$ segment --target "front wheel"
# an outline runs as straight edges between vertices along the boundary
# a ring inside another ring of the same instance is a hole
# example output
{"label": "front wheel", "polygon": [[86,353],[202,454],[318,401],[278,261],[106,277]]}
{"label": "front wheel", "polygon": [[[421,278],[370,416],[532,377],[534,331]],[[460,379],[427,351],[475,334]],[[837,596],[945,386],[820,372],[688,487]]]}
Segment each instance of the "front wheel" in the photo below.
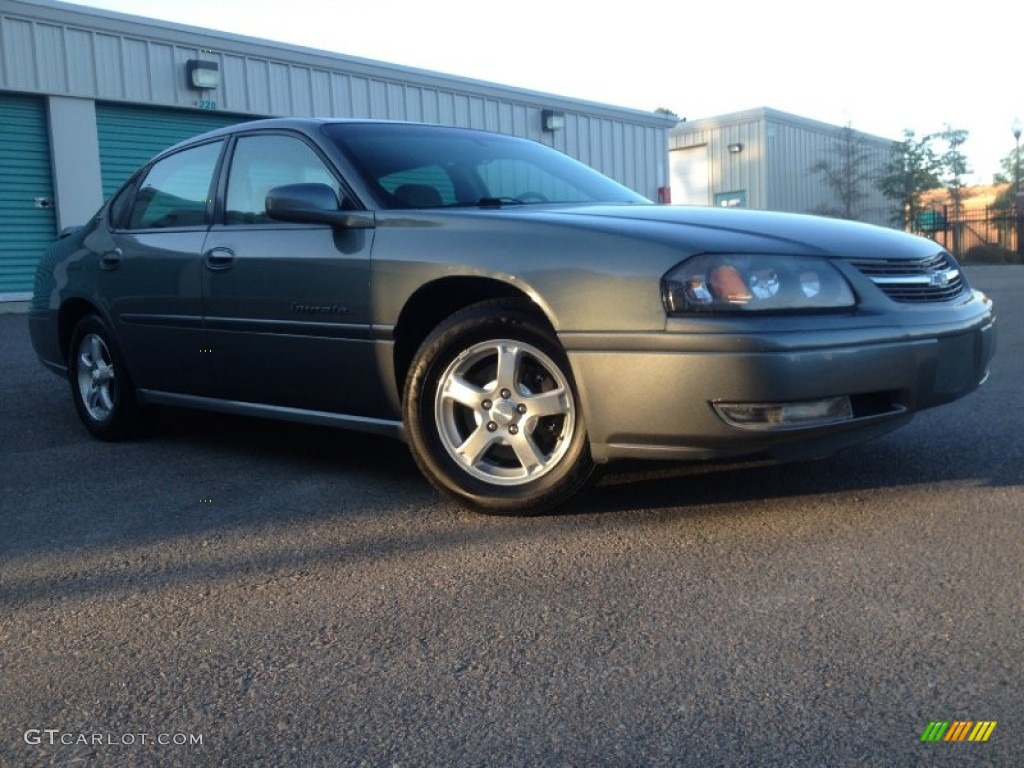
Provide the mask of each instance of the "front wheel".
{"label": "front wheel", "polygon": [[499,301],[477,304],[451,316],[428,337],[417,354],[405,386],[404,416],[414,457],[424,474],[438,488],[472,507],[490,514],[537,514],[561,504],[587,484],[594,472],[579,400],[566,355],[544,323],[517,302]]}

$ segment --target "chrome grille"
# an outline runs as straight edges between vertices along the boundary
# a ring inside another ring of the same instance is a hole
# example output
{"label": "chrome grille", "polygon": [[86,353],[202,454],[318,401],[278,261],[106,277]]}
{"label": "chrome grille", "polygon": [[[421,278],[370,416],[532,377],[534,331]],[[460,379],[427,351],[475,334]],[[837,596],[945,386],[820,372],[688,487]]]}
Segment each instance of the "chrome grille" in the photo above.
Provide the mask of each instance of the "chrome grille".
{"label": "chrome grille", "polygon": [[962,294],[967,287],[959,267],[949,254],[941,252],[930,258],[911,261],[892,259],[869,259],[849,260],[851,264],[878,286],[889,298],[901,302],[933,302],[950,300]]}

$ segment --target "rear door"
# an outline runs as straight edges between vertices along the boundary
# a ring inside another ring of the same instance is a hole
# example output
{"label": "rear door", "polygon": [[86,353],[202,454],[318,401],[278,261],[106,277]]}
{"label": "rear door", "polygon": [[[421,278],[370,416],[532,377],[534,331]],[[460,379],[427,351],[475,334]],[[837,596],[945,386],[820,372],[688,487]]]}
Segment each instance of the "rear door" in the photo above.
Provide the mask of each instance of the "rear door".
{"label": "rear door", "polygon": [[213,383],[206,336],[202,323],[202,292],[201,255],[213,209],[212,200],[213,179],[226,143],[223,139],[183,149],[156,162],[137,184],[123,191],[111,206],[111,233],[85,241],[88,248],[99,254],[98,289],[112,318],[135,383],[138,387],[198,395],[212,395]]}

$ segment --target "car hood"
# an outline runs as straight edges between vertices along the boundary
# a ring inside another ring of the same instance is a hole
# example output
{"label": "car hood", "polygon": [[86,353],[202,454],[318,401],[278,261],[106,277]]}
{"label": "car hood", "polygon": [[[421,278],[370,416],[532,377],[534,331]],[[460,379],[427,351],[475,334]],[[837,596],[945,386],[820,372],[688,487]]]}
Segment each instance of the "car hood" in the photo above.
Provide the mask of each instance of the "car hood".
{"label": "car hood", "polygon": [[786,252],[840,258],[919,259],[932,257],[942,248],[933,241],[882,227],[861,223],[808,215],[703,207],[651,205],[585,205],[524,209],[516,209],[544,219],[557,218],[565,224],[616,231],[631,230],[635,234],[677,243],[684,242],[692,249],[714,252],[763,249],[769,252]]}

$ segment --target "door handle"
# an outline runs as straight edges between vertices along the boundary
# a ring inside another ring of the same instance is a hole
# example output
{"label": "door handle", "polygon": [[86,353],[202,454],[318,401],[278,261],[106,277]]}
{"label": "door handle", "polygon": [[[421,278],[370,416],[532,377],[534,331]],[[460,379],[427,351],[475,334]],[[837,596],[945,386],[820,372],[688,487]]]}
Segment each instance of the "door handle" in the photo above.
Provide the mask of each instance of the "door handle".
{"label": "door handle", "polygon": [[105,270],[114,270],[121,264],[122,252],[120,248],[116,248],[103,254],[101,258],[101,268]]}
{"label": "door handle", "polygon": [[231,249],[221,247],[209,249],[204,256],[204,260],[207,267],[212,270],[223,270],[229,268],[233,262],[235,255]]}

